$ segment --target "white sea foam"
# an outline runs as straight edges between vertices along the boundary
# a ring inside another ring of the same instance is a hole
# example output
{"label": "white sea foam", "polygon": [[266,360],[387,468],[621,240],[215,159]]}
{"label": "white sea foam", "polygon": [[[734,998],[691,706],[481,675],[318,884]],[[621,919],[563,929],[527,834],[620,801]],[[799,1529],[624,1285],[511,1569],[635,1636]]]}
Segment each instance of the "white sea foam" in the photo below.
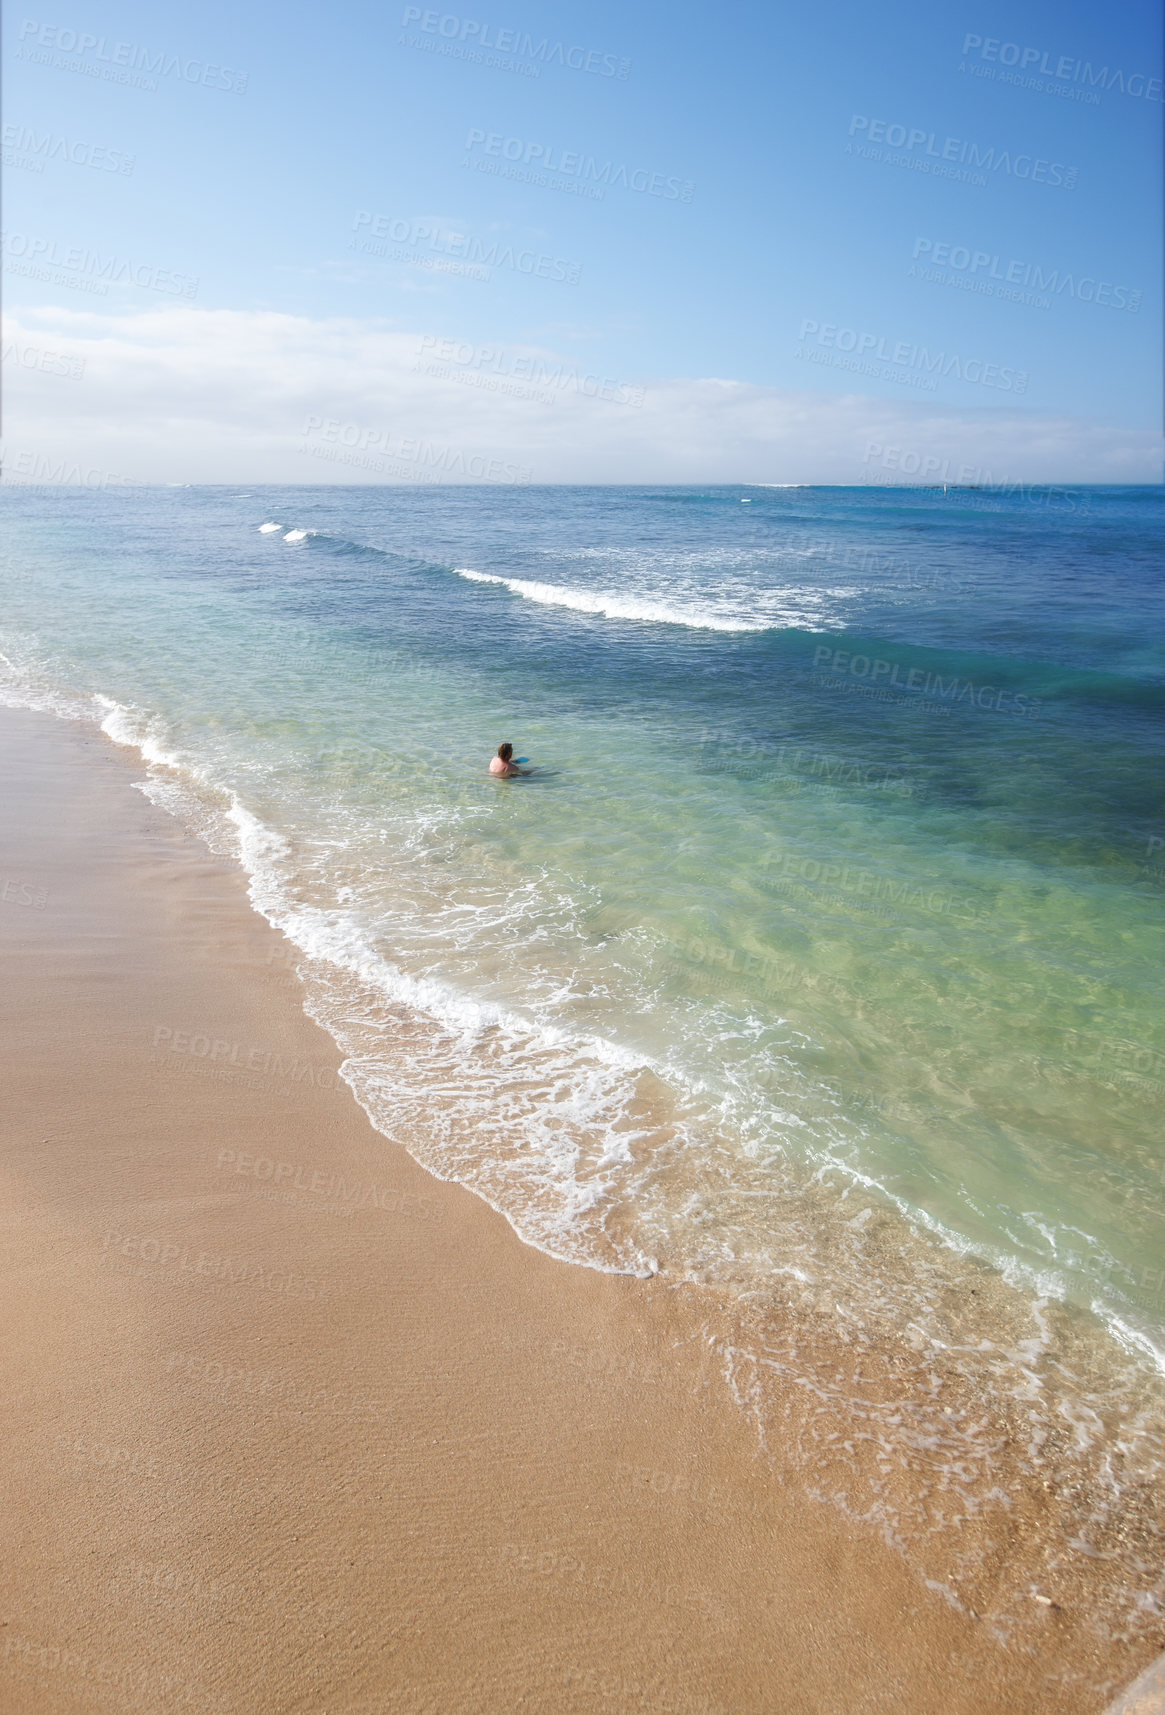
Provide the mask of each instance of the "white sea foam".
{"label": "white sea foam", "polygon": [[[307,964],[306,1007],[346,1052],[343,1075],[379,1130],[408,1149],[430,1172],[466,1184],[508,1220],[523,1241],[558,1258],[613,1272],[647,1276],[659,1268],[654,1256],[631,1239],[617,1246],[603,1243],[602,1209],[641,1129],[631,1122],[642,1073],[656,1071],[649,1059],[599,1035],[570,1031],[519,1008],[474,996],[437,977],[409,973],[373,947],[357,906],[319,907],[297,896],[294,855],[288,841],[231,794],[226,808],[215,808],[209,798],[225,794],[191,770],[192,792],[170,770],[173,764],[135,712],[111,704],[107,719],[118,742],[149,743],[166,775],[146,782],[146,795],[195,830],[216,852],[234,857],[247,872],[252,904],[304,954]],[[507,1091],[500,1092],[496,1076],[499,1053],[507,1068]],[[434,1124],[433,1087],[441,1088],[440,1118]],[[400,1053],[403,1017],[410,1021],[404,1032],[411,1053]]]}
{"label": "white sea foam", "polygon": [[146,762],[158,766],[175,769],[183,766],[177,753],[166,748],[161,741],[162,728],[160,723],[135,707],[122,704],[98,692],[93,699],[98,709],[106,711],[99,723],[102,732],[114,742],[125,747],[137,748]]}
{"label": "white sea foam", "polygon": [[49,713],[64,719],[92,722],[101,712],[95,696],[66,688],[48,672],[34,650],[22,639],[5,637],[5,651],[0,652],[0,705]]}
{"label": "white sea foam", "polygon": [[655,601],[621,595],[614,592],[573,588],[479,572],[466,568],[454,568],[457,575],[474,582],[499,585],[524,598],[544,605],[555,606],[614,619],[683,626],[691,628],[724,632],[757,632],[770,629],[773,621],[731,617],[707,608],[678,606],[668,601]]}

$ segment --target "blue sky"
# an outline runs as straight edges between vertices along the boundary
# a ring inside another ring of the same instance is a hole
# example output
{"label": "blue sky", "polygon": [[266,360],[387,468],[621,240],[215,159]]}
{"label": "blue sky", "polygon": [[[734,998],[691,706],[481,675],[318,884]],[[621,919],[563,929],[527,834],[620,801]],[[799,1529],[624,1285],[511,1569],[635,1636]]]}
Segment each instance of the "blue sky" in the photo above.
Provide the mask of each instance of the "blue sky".
{"label": "blue sky", "polygon": [[[522,377],[520,353],[544,352],[657,404],[687,382],[742,383],[752,413],[807,410],[824,460],[832,408],[849,437],[859,416],[899,413],[925,441],[920,413],[938,408],[979,446],[998,417],[1014,463],[1022,455],[1024,417],[1062,447],[1065,421],[1081,423],[1072,477],[1113,432],[1127,464],[1092,473],[1160,478],[1161,374],[1161,39],[1157,5],[790,6],[555,6],[456,0],[456,8],[162,8],[73,0],[49,12],[38,3],[7,12],[5,298],[22,338],[89,353],[85,386],[67,390],[9,368],[9,438],[111,440],[129,452],[112,393],[120,360],[129,397],[142,385],[143,350],[164,344],[177,391],[168,408],[176,452],[195,445],[220,377],[227,432],[236,434],[214,315],[231,312],[231,338],[242,341],[247,317],[294,317],[323,342],[306,358],[302,328],[282,358],[272,345],[270,393],[313,372],[281,422],[253,427],[266,449],[248,480],[272,474],[270,443],[305,415],[370,409],[317,377],[334,324],[366,329],[402,356],[460,353],[453,367]],[[487,424],[478,388],[476,434],[557,446],[554,479],[569,480],[576,435],[563,412],[534,432],[536,408]],[[426,429],[425,381],[434,410],[472,403],[445,375],[396,380],[384,373],[384,407]],[[77,288],[93,259],[116,274],[102,295]],[[674,479],[697,473],[690,444]],[[208,381],[192,399],[201,347]],[[578,478],[602,474],[580,452]],[[615,431],[629,445],[625,408]]]}

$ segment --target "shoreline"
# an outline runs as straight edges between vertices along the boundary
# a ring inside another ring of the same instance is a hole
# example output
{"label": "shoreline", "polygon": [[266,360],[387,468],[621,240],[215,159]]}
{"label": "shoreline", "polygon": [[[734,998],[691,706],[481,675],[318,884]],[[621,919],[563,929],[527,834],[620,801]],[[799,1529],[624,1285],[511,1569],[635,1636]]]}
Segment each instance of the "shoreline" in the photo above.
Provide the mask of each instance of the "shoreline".
{"label": "shoreline", "polygon": [[[3,1039],[14,1048],[15,1140],[5,1163],[3,1209],[14,1239],[4,1281],[14,1405],[8,1430],[26,1528],[10,1553],[0,1674],[15,1711],[90,1709],[99,1683],[148,1702],[167,1680],[173,1701],[222,1710],[665,1710],[704,1715],[770,1710],[970,1711],[1096,1712],[1159,1653],[1161,1641],[1098,1639],[1080,1614],[1047,1604],[1011,1649],[942,1597],[871,1529],[810,1498],[804,1472],[771,1435],[766,1450],[720,1377],[716,1343],[732,1336],[700,1292],[559,1263],[519,1241],[503,1218],[461,1185],[435,1179],[372,1126],[342,1077],[336,1043],[305,1014],[278,935],[249,904],[242,870],[210,852],[131,787],[144,765],[95,730],[41,712],[0,712],[0,758],[10,809],[0,871],[18,885],[0,916],[17,979],[4,1006]],[[220,1077],[173,1075],[175,1034],[213,1025]],[[1039,1514],[1019,1512],[1008,1525],[1038,1528]]]}

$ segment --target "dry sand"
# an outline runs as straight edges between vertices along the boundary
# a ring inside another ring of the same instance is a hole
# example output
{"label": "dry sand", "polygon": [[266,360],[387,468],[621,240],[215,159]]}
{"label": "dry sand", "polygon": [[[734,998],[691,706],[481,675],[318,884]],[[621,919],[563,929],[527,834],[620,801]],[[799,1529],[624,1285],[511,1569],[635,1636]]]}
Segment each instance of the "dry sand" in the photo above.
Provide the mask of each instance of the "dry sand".
{"label": "dry sand", "polygon": [[1146,1664],[1146,1645],[1105,1652],[1050,1614],[1046,1655],[1008,1652],[934,1593],[880,1539],[806,1497],[727,1397],[685,1292],[561,1265],[519,1244],[504,1220],[458,1186],[436,1182],[372,1128],[339,1076],[334,1042],[304,1015],[280,937],[247,904],[244,880],[131,788],[141,765],[93,731],[32,713],[0,716],[0,923],[7,957],[1,1028],[8,1112],[0,1167],[5,1486],[0,1707],[14,1715],[100,1710],[503,1715],[510,1710],[805,1715],[1069,1714],[1100,1709],[1096,1688],[1130,1679]]}

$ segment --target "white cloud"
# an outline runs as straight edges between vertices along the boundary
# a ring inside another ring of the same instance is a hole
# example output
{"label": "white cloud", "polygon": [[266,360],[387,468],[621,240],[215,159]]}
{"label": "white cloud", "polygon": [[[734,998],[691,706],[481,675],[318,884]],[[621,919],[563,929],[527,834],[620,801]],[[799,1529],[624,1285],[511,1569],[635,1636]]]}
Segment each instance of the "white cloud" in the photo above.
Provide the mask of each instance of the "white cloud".
{"label": "white cloud", "polygon": [[[442,354],[423,338],[378,322],[168,306],[125,316],[49,307],[9,319],[4,339],[7,410],[6,463],[9,476],[102,471],[141,482],[286,483],[506,479],[517,470],[536,482],[854,482],[908,480],[1157,482],[1161,476],[1161,440],[1153,431],[1113,428],[1063,415],[1015,408],[955,408],[915,400],[786,390],[715,378],[648,380],[638,407],[615,377],[612,400],[597,395],[608,378],[541,348],[511,345],[496,359],[463,347],[442,376],[425,372]],[[83,376],[63,374],[29,352],[83,358]]]}

